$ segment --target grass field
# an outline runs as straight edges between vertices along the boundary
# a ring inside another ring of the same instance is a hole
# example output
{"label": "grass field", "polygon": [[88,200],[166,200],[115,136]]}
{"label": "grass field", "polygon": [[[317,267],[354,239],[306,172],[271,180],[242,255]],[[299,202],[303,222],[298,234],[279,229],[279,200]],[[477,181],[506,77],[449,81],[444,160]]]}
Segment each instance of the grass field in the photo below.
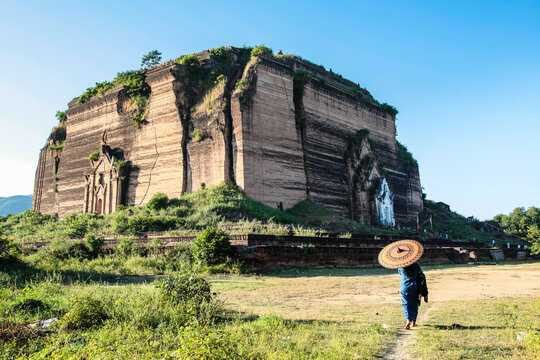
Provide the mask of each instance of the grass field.
{"label": "grass field", "polygon": [[[140,275],[121,276],[66,269],[54,272],[44,272],[34,265],[20,264],[3,267],[0,273],[0,357],[4,359],[18,358],[157,359],[362,359],[382,358],[396,346],[403,323],[399,292],[399,276],[393,271],[378,269],[303,269],[271,272],[259,275],[205,275],[219,301],[202,311],[202,316],[190,317],[188,310],[162,302],[154,283],[156,276]],[[517,263],[504,265],[478,266],[424,266],[430,289],[431,302],[420,307],[419,327],[411,332],[414,336],[405,353],[412,359],[535,359],[539,357],[540,301],[540,263]],[[87,327],[75,328],[66,327],[66,318],[86,297],[99,300],[99,307],[85,306],[85,317],[93,319],[103,316],[103,321]],[[30,330],[25,325],[53,317],[61,318],[57,325],[40,331]],[[24,308],[19,305],[29,299],[39,300],[42,305]]]}

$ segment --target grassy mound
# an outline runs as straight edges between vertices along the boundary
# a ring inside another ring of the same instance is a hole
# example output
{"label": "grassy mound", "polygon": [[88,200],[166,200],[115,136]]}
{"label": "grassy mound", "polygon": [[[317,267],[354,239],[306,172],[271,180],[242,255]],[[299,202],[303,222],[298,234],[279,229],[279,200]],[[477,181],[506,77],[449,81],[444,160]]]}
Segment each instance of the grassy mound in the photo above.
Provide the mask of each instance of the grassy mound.
{"label": "grassy mound", "polygon": [[[506,236],[503,232],[490,222],[483,222],[471,217],[467,218],[451,210],[447,204],[440,202],[436,202],[429,200],[424,200],[424,209],[419,216],[420,223],[427,223],[423,226],[429,231],[431,231],[431,227],[428,221],[431,215],[433,224],[433,234],[444,236],[448,234],[449,238],[456,240],[473,241],[473,240],[486,243],[491,243],[494,239],[497,245],[505,244],[509,242],[512,244],[525,244],[528,243],[519,239]],[[413,220],[408,226],[415,227],[416,225]]]}

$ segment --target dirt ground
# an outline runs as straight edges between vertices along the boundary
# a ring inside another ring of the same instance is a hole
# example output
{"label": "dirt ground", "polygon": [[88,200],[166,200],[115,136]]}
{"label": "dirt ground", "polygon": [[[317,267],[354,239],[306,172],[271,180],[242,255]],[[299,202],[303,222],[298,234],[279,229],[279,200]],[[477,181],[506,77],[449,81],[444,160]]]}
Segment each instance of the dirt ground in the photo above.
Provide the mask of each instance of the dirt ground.
{"label": "dirt ground", "polygon": [[[401,300],[399,292],[400,278],[397,272],[392,274],[373,274],[352,270],[345,274],[337,274],[331,269],[324,275],[315,275],[299,271],[296,276],[278,276],[227,277],[213,280],[213,288],[217,291],[219,298],[223,299],[231,308],[257,314],[274,312],[291,319],[329,319],[352,320],[359,307],[376,304],[392,306],[400,304]],[[534,263],[509,263],[498,265],[429,266],[423,267],[428,282],[430,303],[434,304],[438,302],[516,297],[540,297],[540,262]]]}

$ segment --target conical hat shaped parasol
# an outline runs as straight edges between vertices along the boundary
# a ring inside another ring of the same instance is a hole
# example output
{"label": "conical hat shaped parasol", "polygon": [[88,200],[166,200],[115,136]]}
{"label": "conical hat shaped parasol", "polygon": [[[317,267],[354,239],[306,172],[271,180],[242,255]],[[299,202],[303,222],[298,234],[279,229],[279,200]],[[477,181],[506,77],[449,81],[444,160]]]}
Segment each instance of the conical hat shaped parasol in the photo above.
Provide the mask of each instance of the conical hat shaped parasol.
{"label": "conical hat shaped parasol", "polygon": [[422,244],[414,240],[401,240],[392,243],[383,248],[380,252],[378,258],[379,263],[384,267],[394,269],[408,266],[419,260],[423,254],[424,249]]}

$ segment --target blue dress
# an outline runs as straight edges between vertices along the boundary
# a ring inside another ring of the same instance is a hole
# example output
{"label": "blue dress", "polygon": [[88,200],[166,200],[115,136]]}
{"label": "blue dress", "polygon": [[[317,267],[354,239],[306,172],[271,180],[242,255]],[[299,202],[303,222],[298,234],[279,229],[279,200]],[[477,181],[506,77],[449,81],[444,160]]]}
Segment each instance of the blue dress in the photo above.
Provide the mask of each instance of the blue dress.
{"label": "blue dress", "polygon": [[414,269],[413,273],[410,277],[406,275],[403,268],[399,268],[398,271],[401,276],[401,287],[400,291],[402,296],[402,303],[404,314],[406,319],[412,321],[416,321],[418,312],[419,301],[420,287],[420,277],[424,275],[419,265],[415,263],[414,265],[413,263]]}

